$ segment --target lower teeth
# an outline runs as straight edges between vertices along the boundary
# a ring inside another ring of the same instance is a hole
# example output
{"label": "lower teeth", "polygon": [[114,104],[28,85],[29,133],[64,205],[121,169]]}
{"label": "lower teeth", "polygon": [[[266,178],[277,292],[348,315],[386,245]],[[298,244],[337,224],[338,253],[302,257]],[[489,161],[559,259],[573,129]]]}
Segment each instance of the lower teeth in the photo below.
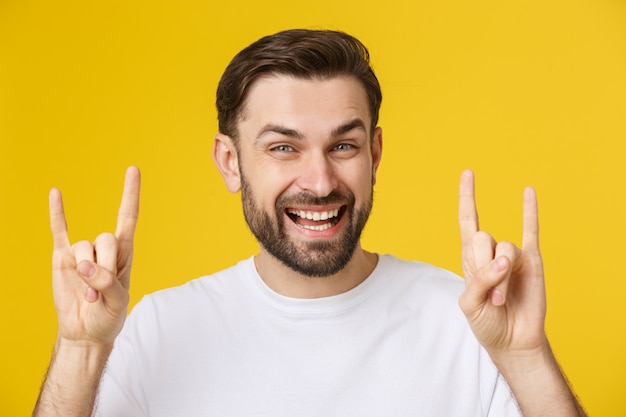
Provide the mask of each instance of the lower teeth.
{"label": "lower teeth", "polygon": [[332,227],[332,224],[330,223],[325,223],[325,224],[317,226],[311,225],[301,225],[299,226],[305,229],[317,231],[322,231]]}

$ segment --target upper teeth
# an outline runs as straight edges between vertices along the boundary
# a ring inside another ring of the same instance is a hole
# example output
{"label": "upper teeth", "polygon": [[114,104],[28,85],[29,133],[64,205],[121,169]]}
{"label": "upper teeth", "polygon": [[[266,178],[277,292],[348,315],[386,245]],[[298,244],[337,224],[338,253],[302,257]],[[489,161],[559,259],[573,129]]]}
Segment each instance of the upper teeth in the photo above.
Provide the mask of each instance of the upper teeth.
{"label": "upper teeth", "polygon": [[288,213],[296,215],[301,218],[315,221],[326,220],[330,218],[337,217],[339,213],[339,208],[329,211],[319,212],[315,211],[315,212],[310,211],[296,210],[289,210]]}

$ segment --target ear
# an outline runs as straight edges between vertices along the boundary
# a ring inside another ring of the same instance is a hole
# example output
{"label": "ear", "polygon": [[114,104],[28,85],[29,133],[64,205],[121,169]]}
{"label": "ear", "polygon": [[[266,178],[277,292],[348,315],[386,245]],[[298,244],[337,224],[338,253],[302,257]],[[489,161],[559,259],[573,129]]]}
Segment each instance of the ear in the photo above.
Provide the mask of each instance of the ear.
{"label": "ear", "polygon": [[239,191],[241,187],[241,181],[237,151],[236,147],[231,137],[220,133],[215,136],[213,151],[213,158],[221,175],[225,182],[227,188],[230,192],[235,193]]}
{"label": "ear", "polygon": [[377,126],[372,137],[371,149],[372,159],[372,185],[376,184],[376,173],[380,163],[382,156],[382,128]]}

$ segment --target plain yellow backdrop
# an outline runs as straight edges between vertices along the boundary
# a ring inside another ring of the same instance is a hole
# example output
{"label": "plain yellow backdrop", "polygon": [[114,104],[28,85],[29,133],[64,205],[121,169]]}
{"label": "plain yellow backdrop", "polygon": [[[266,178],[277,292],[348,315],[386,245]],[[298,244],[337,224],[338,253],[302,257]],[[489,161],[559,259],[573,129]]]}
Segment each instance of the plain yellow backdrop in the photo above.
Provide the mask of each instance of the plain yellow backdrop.
{"label": "plain yellow backdrop", "polygon": [[221,72],[235,53],[262,35],[293,27],[341,29],[357,36],[369,46],[384,95],[381,121],[384,131],[384,153],[376,187],[374,211],[363,237],[365,247],[376,251],[431,262],[460,273],[460,254],[456,218],[458,176],[466,166],[475,169],[481,225],[497,237],[520,243],[522,189],[531,183],[538,190],[549,303],[547,327],[556,355],[589,413],[598,416],[626,416],[626,354],[626,275],[624,271],[626,224],[626,2],[618,0],[550,0],[339,1],[142,1],[0,0],[0,416],[29,416],[55,341],[56,321],[50,286],[51,241],[48,229],[47,193],[55,185],[63,190],[72,241],[94,238],[100,232],[113,230],[125,167],[136,163],[144,173],[132,289],[132,304],[144,294],[222,269],[258,250],[243,221],[238,195],[228,194],[210,157],[216,126],[214,92]]}

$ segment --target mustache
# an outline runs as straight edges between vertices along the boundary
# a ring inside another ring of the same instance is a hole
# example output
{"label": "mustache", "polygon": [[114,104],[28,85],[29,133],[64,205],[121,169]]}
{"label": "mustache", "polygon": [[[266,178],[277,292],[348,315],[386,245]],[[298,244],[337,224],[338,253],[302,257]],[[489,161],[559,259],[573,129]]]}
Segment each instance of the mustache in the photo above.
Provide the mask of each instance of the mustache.
{"label": "mustache", "polygon": [[276,208],[280,211],[296,205],[303,205],[320,206],[332,204],[339,204],[353,206],[355,201],[355,198],[353,193],[349,191],[332,191],[331,193],[323,197],[316,196],[307,192],[303,192],[292,195],[283,195],[279,196],[276,202]]}

